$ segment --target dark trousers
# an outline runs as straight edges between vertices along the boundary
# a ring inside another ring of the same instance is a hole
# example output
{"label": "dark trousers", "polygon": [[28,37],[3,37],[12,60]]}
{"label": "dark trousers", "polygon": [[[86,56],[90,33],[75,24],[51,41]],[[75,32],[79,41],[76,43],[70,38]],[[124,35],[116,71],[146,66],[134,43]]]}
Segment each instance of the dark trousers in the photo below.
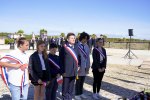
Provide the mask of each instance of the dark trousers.
{"label": "dark trousers", "polygon": [[99,93],[100,89],[103,76],[105,72],[99,72],[98,69],[96,69],[92,71],[93,73],[94,80],[93,85],[93,93]]}
{"label": "dark trousers", "polygon": [[83,92],[83,86],[85,78],[85,76],[79,76],[79,79],[76,80],[75,91],[75,95],[81,95]]}
{"label": "dark trousers", "polygon": [[57,78],[52,78],[52,80],[51,80],[49,85],[46,86],[46,100],[56,100],[56,92],[58,87]]}
{"label": "dark trousers", "polygon": [[63,81],[62,90],[62,96],[63,100],[72,100],[73,96],[73,92],[75,79],[75,76],[71,77],[63,77]]}

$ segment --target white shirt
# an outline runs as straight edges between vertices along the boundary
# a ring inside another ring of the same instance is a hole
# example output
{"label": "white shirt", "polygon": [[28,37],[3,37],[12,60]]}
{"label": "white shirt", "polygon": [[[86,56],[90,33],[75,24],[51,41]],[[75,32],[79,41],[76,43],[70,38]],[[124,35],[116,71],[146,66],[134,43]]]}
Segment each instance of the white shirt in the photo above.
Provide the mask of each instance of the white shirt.
{"label": "white shirt", "polygon": [[[24,73],[24,70],[23,72],[20,68],[16,69],[18,68],[7,68],[8,78],[8,82],[9,82],[14,85],[17,86],[21,86],[21,83],[22,77]],[[18,59],[23,63],[21,64],[28,64],[29,60],[29,57],[26,55],[27,54],[22,52],[18,49],[15,50],[11,52],[9,52],[11,53],[7,55],[10,55]],[[24,85],[28,84],[29,82],[28,72],[28,68],[25,69],[25,76]],[[8,62],[8,61],[12,64],[16,64],[16,62],[14,62],[7,60],[4,59],[4,62]]]}
{"label": "white shirt", "polygon": [[42,54],[38,54],[42,65],[42,70],[46,70],[44,61],[43,56]]}

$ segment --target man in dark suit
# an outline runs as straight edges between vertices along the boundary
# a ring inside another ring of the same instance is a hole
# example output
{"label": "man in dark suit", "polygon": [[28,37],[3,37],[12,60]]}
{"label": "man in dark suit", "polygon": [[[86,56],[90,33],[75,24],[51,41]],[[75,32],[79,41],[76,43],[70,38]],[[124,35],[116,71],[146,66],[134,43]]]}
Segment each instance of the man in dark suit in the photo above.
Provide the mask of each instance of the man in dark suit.
{"label": "man in dark suit", "polygon": [[34,46],[35,42],[32,38],[29,42],[29,51],[31,46],[34,51]]}
{"label": "man in dark suit", "polygon": [[46,48],[47,50],[48,48],[49,41],[47,37],[44,39],[44,40]]}
{"label": "man in dark suit", "polygon": [[78,75],[78,71],[80,63],[78,59],[79,59],[79,56],[78,47],[79,46],[75,45],[75,34],[73,33],[68,33],[67,38],[67,43],[65,44],[64,45],[61,49],[60,52],[60,57],[61,61],[60,62],[62,70],[63,76],[62,94],[63,100],[72,100],[73,94],[74,84],[75,80]]}

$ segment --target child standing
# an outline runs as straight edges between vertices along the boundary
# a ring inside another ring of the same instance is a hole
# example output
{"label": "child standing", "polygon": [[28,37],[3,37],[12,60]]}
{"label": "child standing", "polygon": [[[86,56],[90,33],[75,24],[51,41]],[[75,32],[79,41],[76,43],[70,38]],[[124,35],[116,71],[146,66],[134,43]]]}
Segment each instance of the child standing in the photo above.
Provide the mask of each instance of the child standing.
{"label": "child standing", "polygon": [[59,56],[56,55],[57,47],[57,45],[53,43],[50,45],[50,53],[48,55],[49,62],[50,66],[51,78],[50,84],[46,86],[46,100],[56,100],[56,92],[58,87],[57,78],[59,78],[61,73],[60,68],[60,61]]}
{"label": "child standing", "polygon": [[34,100],[44,100],[45,92],[45,82],[48,83],[49,83],[50,77],[50,72],[48,60],[47,53],[45,45],[45,42],[41,40],[39,42],[38,40],[37,47],[37,51],[36,51],[30,56],[29,63],[29,70],[31,83],[34,85]]}

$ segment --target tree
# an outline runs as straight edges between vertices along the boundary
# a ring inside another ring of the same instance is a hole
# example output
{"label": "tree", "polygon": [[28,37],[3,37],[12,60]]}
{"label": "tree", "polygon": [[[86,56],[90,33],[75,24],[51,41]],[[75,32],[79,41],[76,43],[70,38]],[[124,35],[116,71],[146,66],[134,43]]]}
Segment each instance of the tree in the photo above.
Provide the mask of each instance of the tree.
{"label": "tree", "polygon": [[96,38],[96,35],[94,34],[92,34],[92,38]]}
{"label": "tree", "polygon": [[61,33],[60,37],[61,35],[61,37],[65,37],[65,33]]}
{"label": "tree", "polygon": [[23,36],[24,32],[24,31],[20,29],[21,30],[18,30],[17,34],[21,36]]}
{"label": "tree", "polygon": [[43,29],[40,30],[40,35],[43,34],[47,34],[47,30]]}

